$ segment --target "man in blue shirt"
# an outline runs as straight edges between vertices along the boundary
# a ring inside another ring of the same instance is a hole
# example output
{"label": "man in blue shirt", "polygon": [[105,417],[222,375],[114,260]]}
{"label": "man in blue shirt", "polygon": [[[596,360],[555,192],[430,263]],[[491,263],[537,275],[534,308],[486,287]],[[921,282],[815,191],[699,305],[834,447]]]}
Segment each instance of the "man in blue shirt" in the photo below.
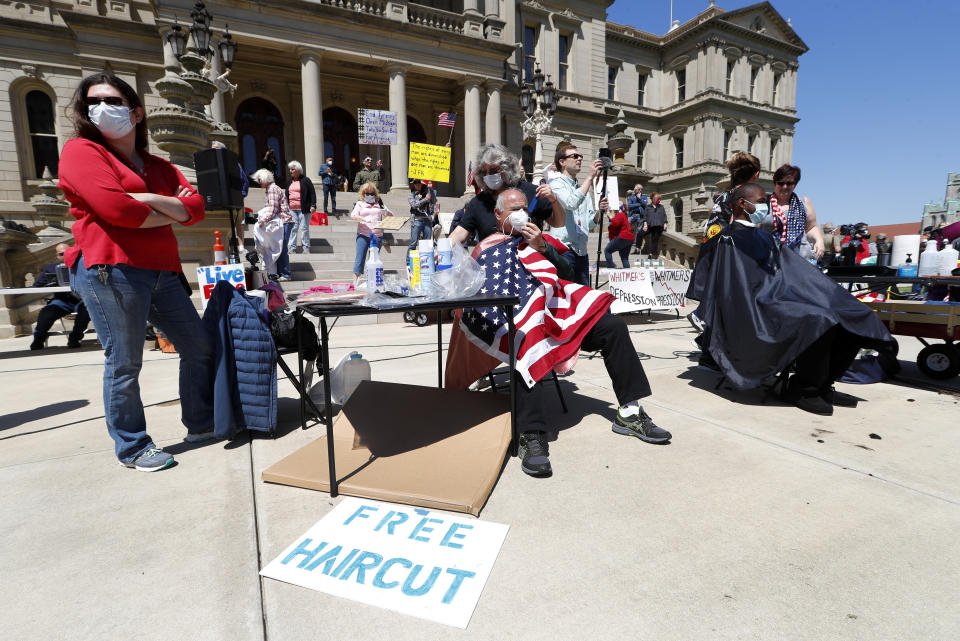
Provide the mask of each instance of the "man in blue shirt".
{"label": "man in blue shirt", "polygon": [[576,179],[582,165],[583,155],[578,153],[576,145],[566,144],[558,148],[555,158],[555,165],[561,175],[552,179],[551,184],[553,191],[566,213],[565,226],[551,229],[551,234],[569,247],[573,254],[573,264],[577,283],[590,287],[589,269],[590,261],[587,249],[589,234],[600,223],[602,215],[608,208],[606,197],[599,200],[599,211],[595,211],[593,204],[593,182],[597,174],[602,168],[602,160],[596,159],[591,163],[582,184],[578,184]]}

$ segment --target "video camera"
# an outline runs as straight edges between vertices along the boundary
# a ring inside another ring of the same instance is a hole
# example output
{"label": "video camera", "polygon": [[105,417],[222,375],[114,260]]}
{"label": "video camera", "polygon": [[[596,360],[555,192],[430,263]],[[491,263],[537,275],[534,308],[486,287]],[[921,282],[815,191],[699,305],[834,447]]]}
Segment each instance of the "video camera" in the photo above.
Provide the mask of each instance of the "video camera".
{"label": "video camera", "polygon": [[841,250],[841,264],[848,266],[856,265],[856,258],[861,246],[865,244],[870,238],[869,228],[866,223],[840,225],[841,235],[845,237],[849,237],[849,242],[844,243]]}
{"label": "video camera", "polygon": [[868,239],[870,238],[869,227],[866,223],[858,223],[856,224],[845,224],[840,227],[842,237],[843,236],[849,236],[851,240]]}

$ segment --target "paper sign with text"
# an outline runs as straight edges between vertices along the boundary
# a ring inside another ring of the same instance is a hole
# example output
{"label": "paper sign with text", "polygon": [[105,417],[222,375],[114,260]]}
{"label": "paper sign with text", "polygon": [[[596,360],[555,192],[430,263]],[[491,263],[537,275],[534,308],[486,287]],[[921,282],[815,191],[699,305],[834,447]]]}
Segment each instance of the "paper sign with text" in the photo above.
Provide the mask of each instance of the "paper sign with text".
{"label": "paper sign with text", "polygon": [[409,179],[418,178],[424,180],[431,180],[435,182],[449,182],[449,174],[451,158],[451,147],[437,146],[418,143],[410,143],[409,164]]}
{"label": "paper sign with text", "polygon": [[507,525],[466,518],[444,512],[350,497],[345,499],[259,572],[264,576],[326,593],[460,628],[466,628],[508,531]]}
{"label": "paper sign with text", "polygon": [[382,145],[392,145],[397,144],[397,116],[395,112],[358,108],[358,132],[359,144]]}
{"label": "paper sign with text", "polygon": [[229,265],[217,265],[197,267],[198,285],[201,292],[203,309],[205,310],[214,288],[219,281],[223,280],[227,281],[236,288],[241,289],[246,289],[245,275],[243,266],[238,264],[233,264]]}
{"label": "paper sign with text", "polygon": [[[619,191],[618,184],[618,179],[616,176],[608,175],[606,186],[606,195],[608,202],[608,208],[613,214],[620,208],[620,202],[618,196]],[[602,193],[603,183],[602,174],[598,172],[594,186],[594,202],[595,208],[599,209],[599,200],[605,195]]]}
{"label": "paper sign with text", "polygon": [[693,271],[685,269],[613,269],[608,272],[608,289],[616,298],[611,307],[611,313],[616,314],[644,310],[665,311],[685,306],[685,295]]}

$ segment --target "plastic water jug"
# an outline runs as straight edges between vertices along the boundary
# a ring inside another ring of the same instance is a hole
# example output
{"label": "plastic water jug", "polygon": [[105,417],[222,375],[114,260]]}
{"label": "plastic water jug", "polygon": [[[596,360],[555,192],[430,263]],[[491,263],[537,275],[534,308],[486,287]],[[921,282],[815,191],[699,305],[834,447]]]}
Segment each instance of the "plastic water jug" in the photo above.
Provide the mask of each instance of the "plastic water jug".
{"label": "plastic water jug", "polygon": [[331,397],[333,402],[342,406],[362,381],[371,379],[371,369],[370,364],[359,352],[353,351],[343,357],[330,372],[331,380]]}
{"label": "plastic water jug", "polygon": [[918,276],[937,276],[939,267],[939,253],[937,250],[937,242],[934,240],[928,240],[924,250],[921,254],[918,263]]}
{"label": "plastic water jug", "polygon": [[960,259],[960,252],[949,245],[948,245],[938,253],[938,270],[940,276],[951,276],[951,272],[957,268],[958,259]]}

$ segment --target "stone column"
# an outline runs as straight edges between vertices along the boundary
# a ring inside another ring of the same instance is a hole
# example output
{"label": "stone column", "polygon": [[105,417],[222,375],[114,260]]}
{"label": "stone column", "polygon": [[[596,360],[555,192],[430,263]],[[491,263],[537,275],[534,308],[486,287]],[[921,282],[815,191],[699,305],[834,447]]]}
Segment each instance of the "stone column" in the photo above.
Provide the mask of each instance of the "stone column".
{"label": "stone column", "polygon": [[468,77],[463,81],[464,95],[464,167],[468,166],[469,162],[475,157],[481,145],[480,112],[480,81],[472,77]]}
{"label": "stone column", "polygon": [[485,131],[484,142],[502,144],[501,117],[501,93],[504,82],[495,80],[486,80],[485,85],[488,98],[485,116]]}
{"label": "stone column", "polygon": [[318,172],[324,161],[324,153],[322,104],[320,70],[320,63],[321,53],[314,51],[305,51],[300,51],[301,71],[301,89],[303,120],[303,162],[305,175],[315,182],[319,180]]}
{"label": "stone column", "polygon": [[408,189],[408,144],[406,89],[406,66],[393,64],[387,67],[389,75],[389,110],[397,114],[397,144],[390,147],[391,161],[391,190],[398,190],[405,193]]}
{"label": "stone column", "polygon": [[[214,95],[209,106],[209,113],[215,122],[225,122],[225,112],[223,94],[222,90],[218,89]],[[222,72],[222,65],[220,57],[219,47],[213,47],[213,53],[210,59],[210,76],[215,80]]]}

